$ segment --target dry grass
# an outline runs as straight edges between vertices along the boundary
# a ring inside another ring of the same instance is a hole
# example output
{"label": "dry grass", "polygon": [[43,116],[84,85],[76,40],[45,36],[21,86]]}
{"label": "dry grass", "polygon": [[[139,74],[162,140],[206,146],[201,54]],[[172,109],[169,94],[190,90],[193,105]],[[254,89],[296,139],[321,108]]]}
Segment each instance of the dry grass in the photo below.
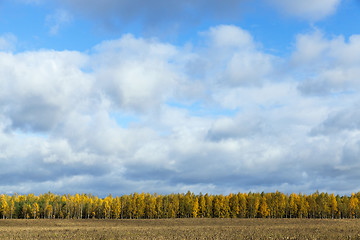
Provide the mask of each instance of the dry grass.
{"label": "dry grass", "polygon": [[0,239],[360,239],[360,220],[300,219],[171,219],[149,220],[20,220],[0,220]]}

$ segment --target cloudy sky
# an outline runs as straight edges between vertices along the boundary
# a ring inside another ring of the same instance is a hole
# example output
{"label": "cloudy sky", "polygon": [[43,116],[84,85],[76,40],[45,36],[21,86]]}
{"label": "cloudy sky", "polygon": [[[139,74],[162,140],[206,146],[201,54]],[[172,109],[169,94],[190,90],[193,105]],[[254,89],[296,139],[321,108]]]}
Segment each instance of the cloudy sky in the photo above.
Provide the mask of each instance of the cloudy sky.
{"label": "cloudy sky", "polygon": [[1,0],[0,8],[0,193],[43,193],[49,191],[56,193],[90,192],[101,196],[136,192],[165,193],[192,191],[196,193],[221,193],[257,191],[271,192],[275,191],[312,193],[317,190],[346,194],[359,191],[360,171],[360,26],[360,1],[353,0],[159,0]]}

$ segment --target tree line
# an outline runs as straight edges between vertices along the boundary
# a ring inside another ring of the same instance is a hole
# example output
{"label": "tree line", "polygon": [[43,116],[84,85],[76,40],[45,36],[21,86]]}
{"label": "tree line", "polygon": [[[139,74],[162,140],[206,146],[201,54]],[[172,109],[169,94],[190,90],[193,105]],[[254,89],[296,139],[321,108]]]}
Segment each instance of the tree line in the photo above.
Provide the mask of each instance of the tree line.
{"label": "tree line", "polygon": [[144,219],[167,218],[360,218],[360,192],[349,196],[341,196],[332,194],[316,192],[312,194],[285,194],[278,191],[273,193],[241,193],[225,195],[200,194],[196,195],[190,192],[165,195],[144,193],[136,193],[114,197],[110,195],[104,198],[100,198],[91,194],[70,194],[58,195],[51,192],[37,196],[30,194],[25,195],[17,194],[10,195],[4,194],[0,195],[0,217],[4,219],[30,219],[34,218],[79,219],[87,219],[91,218],[102,219]]}

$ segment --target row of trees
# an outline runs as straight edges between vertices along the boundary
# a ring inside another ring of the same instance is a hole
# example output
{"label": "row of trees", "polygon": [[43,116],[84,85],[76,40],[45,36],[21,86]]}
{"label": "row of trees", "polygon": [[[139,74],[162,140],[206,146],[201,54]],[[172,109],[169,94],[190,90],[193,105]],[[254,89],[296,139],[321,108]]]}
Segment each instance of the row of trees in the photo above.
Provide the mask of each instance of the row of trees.
{"label": "row of trees", "polygon": [[0,195],[0,218],[14,218],[95,218],[102,219],[145,218],[149,219],[156,218],[277,218],[360,218],[360,192],[349,196],[341,196],[332,194],[316,192],[312,194],[285,194],[278,192],[272,193],[242,193],[223,195],[200,194],[196,196],[194,193],[162,195],[145,193],[136,193],[114,197],[110,195],[104,198],[100,198],[90,194],[60,195],[48,193],[37,196],[33,194],[23,195],[18,194],[10,195]]}

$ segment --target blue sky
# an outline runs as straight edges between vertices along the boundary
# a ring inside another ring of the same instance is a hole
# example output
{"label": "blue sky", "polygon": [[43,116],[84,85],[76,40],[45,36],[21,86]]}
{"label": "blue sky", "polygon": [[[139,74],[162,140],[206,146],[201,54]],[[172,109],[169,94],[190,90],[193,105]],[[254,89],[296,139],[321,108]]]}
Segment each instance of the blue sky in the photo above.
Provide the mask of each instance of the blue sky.
{"label": "blue sky", "polygon": [[100,195],[139,192],[164,193],[193,191],[197,192],[222,193],[255,191],[312,192],[317,190],[346,194],[359,191],[357,183],[360,179],[360,27],[360,2],[353,0],[231,0],[227,1],[209,0],[178,1],[172,0],[106,0],[102,1],[88,0],[2,0],[0,4],[0,136],[0,191],[6,193],[41,193],[50,191],[57,193],[89,192]]}

